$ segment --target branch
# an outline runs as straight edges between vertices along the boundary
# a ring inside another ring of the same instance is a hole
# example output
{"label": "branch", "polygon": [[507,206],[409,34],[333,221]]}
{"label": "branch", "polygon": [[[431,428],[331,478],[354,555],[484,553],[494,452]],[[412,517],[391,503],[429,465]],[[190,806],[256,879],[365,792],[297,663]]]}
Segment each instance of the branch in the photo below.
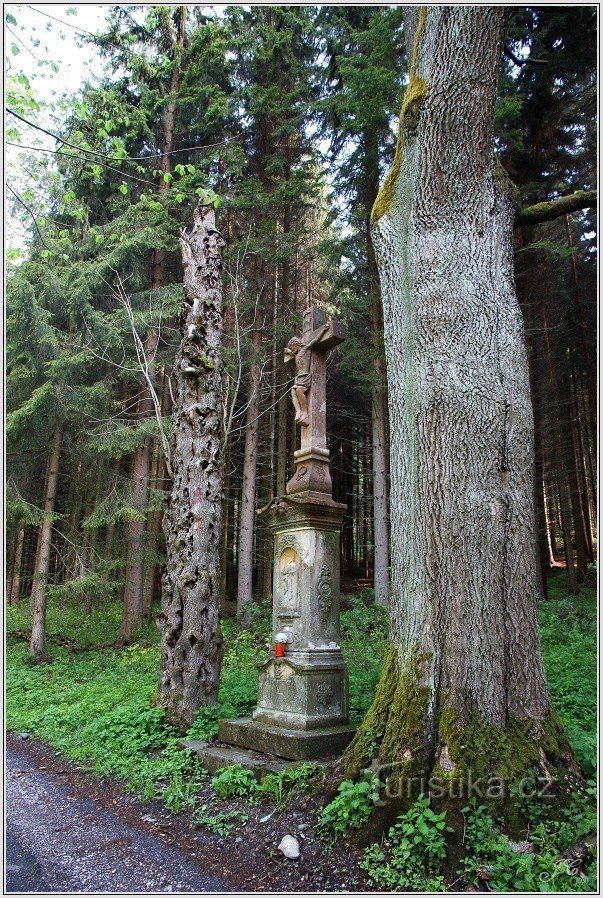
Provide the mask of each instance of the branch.
{"label": "branch", "polygon": [[548,60],[538,59],[527,57],[523,59],[520,58],[515,55],[510,48],[509,45],[504,45],[504,53],[516,66],[521,67],[528,64],[537,65],[549,65]]}
{"label": "branch", "polygon": [[98,157],[112,160],[113,161],[142,161],[161,158],[165,156],[197,150],[213,148],[240,139],[237,135],[223,139],[224,140],[209,144],[192,146],[164,153],[141,156],[114,156],[104,153],[86,148],[63,139],[58,135],[31,121],[6,106],[5,111],[24,123],[29,126],[49,136],[58,141],[65,146]]}
{"label": "branch", "polygon": [[536,204],[522,209],[516,214],[514,227],[526,226],[554,220],[559,217],[584,209],[596,207],[597,203],[597,190],[579,191],[572,194]]}
{"label": "branch", "polygon": [[33,221],[35,227],[44,247],[49,248],[39,227],[38,222],[34,213],[32,210],[17,192],[7,182],[6,186],[16,199],[25,209],[30,215]]}

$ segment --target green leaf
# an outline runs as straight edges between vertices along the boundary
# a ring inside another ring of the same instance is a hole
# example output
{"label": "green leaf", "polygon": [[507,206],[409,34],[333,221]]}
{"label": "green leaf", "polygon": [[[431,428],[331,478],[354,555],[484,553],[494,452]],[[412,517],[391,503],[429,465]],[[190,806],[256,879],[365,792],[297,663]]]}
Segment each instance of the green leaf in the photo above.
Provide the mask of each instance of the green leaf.
{"label": "green leaf", "polygon": [[166,184],[170,184],[173,179],[173,175],[169,172],[165,172],[163,175],[163,180]]}
{"label": "green leaf", "polygon": [[127,183],[123,182],[118,186],[118,190],[124,195],[126,195],[128,190]]}
{"label": "green leaf", "polygon": [[13,15],[9,13],[7,13],[5,17],[5,20],[7,24],[15,26],[17,25],[17,21]]}
{"label": "green leaf", "polygon": [[51,62],[50,65],[53,72],[58,73],[59,71],[59,67],[55,62]]}

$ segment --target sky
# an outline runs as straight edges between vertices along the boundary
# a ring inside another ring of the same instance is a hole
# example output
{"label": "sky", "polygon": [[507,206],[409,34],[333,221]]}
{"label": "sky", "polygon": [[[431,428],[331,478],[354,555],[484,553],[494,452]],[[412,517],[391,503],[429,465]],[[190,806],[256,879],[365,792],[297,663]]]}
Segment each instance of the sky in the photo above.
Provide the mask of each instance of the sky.
{"label": "sky", "polygon": [[[4,8],[5,24],[5,56],[9,58],[5,71],[11,76],[22,71],[43,99],[50,101],[75,90],[88,77],[102,74],[102,65],[94,49],[81,43],[82,32],[77,29],[94,33],[102,28],[109,5],[77,4],[68,5],[60,4],[6,4]],[[58,65],[58,72],[51,71],[50,65],[39,64],[46,59]],[[19,48],[19,54],[13,54],[10,47],[13,43]],[[11,15],[16,21],[16,27],[6,17]]]}

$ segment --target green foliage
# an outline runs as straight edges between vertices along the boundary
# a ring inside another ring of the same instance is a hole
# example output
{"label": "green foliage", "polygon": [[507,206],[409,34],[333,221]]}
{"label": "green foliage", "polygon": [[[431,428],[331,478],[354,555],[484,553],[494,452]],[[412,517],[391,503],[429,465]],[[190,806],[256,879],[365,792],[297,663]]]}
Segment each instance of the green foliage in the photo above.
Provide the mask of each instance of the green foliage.
{"label": "green foliage", "polygon": [[345,836],[350,829],[358,829],[365,824],[373,809],[374,779],[371,775],[366,775],[364,779],[359,782],[345,780],[339,785],[336,797],[322,809],[319,815],[318,824],[319,829],[331,836],[341,835]]}
{"label": "green foliage", "polygon": [[597,619],[595,589],[585,583],[577,596],[572,596],[567,586],[567,577],[565,573],[560,573],[548,578],[549,600],[541,603],[539,609],[542,649],[549,686],[554,707],[562,722],[578,761],[588,775],[592,775],[596,766],[596,685],[597,675],[596,652],[596,623]]}
{"label": "green foliage", "polygon": [[312,786],[312,782],[316,779],[318,771],[317,765],[310,762],[293,766],[277,773],[270,773],[263,776],[259,783],[253,773],[240,764],[231,765],[217,772],[216,776],[212,779],[212,785],[220,797],[224,799],[233,798],[246,798],[251,801],[259,799],[268,799],[280,805],[284,799],[295,793],[308,791]]}
{"label": "green foliage", "polygon": [[[591,869],[585,877],[572,874],[567,861],[559,856],[560,847],[568,842],[573,845],[595,831],[596,815],[593,809],[587,811],[587,804],[591,799],[590,795],[576,797],[564,821],[541,822],[530,835],[530,841],[522,845],[512,843],[502,831],[489,811],[475,800],[462,811],[465,815],[465,844],[467,852],[461,863],[459,875],[475,885],[480,885],[485,879],[491,891],[510,892],[522,891],[535,892],[575,892],[590,891],[594,875]],[[571,820],[575,820],[575,829],[571,829]]]}
{"label": "green foliage", "polygon": [[356,723],[363,719],[371,703],[381,672],[386,649],[387,615],[379,608],[375,608],[372,590],[367,590],[359,595],[342,596],[342,602],[351,606],[341,613],[342,649],[346,663],[350,669],[354,671],[354,676],[350,678],[349,695],[350,719]]}
{"label": "green foliage", "polygon": [[275,803],[279,804],[294,793],[307,792],[312,788],[313,782],[316,782],[319,769],[316,764],[309,762],[292,766],[276,774],[266,774],[261,780],[257,788],[257,793],[260,797],[272,799]]}
{"label": "green foliage", "polygon": [[210,813],[210,810],[207,804],[203,804],[195,811],[194,818],[195,824],[206,828],[213,833],[223,837],[228,836],[239,826],[244,826],[248,820],[248,813],[234,810],[225,812]]}
{"label": "green foliage", "polygon": [[445,891],[441,868],[446,855],[446,812],[437,813],[431,808],[428,796],[421,795],[405,814],[399,816],[395,824],[390,829],[380,845],[375,844],[366,850],[359,864],[374,885],[387,891],[394,892],[411,890],[424,892]]}
{"label": "green foliage", "polygon": [[107,602],[117,598],[122,585],[121,580],[109,580],[102,572],[85,573],[74,579],[66,581],[59,585],[48,585],[47,590],[47,601],[63,605],[67,603],[80,603],[85,599],[97,602]]}
{"label": "green foliage", "polygon": [[[145,797],[160,796],[173,809],[195,805],[202,775],[195,755],[180,746],[181,735],[170,729],[160,709],[154,708],[159,658],[158,632],[153,622],[145,625],[136,644],[121,650],[110,645],[118,638],[121,608],[103,596],[98,583],[98,604],[92,617],[82,620],[81,599],[67,589],[50,597],[47,620],[49,665],[30,665],[26,642],[9,634],[27,632],[32,622],[27,605],[7,607],[7,728],[34,734],[88,770],[120,778],[128,788]],[[585,586],[578,597],[567,596],[564,574],[551,578],[550,600],[541,606],[544,655],[552,693],[581,762],[580,741],[595,744],[595,708],[589,684],[596,682],[595,590]],[[218,708],[201,708],[186,738],[206,740],[216,736],[219,718],[250,715],[257,701],[257,662],[265,658],[269,631],[269,609],[259,609],[253,629],[237,632],[233,622],[224,620],[225,649]],[[343,646],[350,673],[350,691],[359,717],[370,704],[386,645],[384,622],[376,623],[369,593],[358,598],[345,597],[347,608],[342,614]],[[594,820],[590,801],[576,795],[554,821],[539,807],[530,807],[525,803],[519,808],[530,820],[535,842],[544,838],[551,853],[589,836]],[[367,780],[360,783],[346,782],[321,815],[321,826],[327,836],[341,835],[366,823],[372,808],[372,784]],[[260,784],[243,775],[246,797],[282,803],[291,793],[319,788],[321,780],[310,765],[299,765],[277,775],[267,775]],[[386,860],[373,859],[374,869],[389,862],[389,848],[380,846]],[[382,735],[375,733],[366,735],[377,743]],[[489,850],[482,839],[481,852]]]}
{"label": "green foliage", "polygon": [[224,799],[231,798],[240,798],[245,797],[252,798],[256,794],[258,786],[257,781],[253,774],[241,764],[233,764],[219,771],[212,779],[212,785],[220,797]]}

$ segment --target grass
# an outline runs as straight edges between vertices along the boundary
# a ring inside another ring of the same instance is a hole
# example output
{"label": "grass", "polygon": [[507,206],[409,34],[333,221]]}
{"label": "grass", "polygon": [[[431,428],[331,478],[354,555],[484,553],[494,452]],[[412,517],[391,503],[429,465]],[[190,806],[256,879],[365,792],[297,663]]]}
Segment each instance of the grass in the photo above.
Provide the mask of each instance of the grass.
{"label": "grass", "polygon": [[[195,757],[179,745],[182,736],[168,725],[162,711],[154,706],[159,660],[159,638],[154,624],[145,625],[137,644],[120,650],[110,645],[118,636],[120,609],[109,604],[97,610],[94,616],[83,622],[80,609],[67,606],[50,606],[47,623],[49,664],[33,665],[28,657],[26,640],[9,634],[29,630],[30,615],[25,605],[7,608],[6,715],[8,729],[27,732],[40,738],[83,767],[101,775],[118,777],[128,788],[144,797],[161,796],[174,811],[192,802],[196,782],[202,774]],[[595,765],[596,699],[596,602],[594,589],[584,587],[576,598],[568,596],[563,573],[550,578],[551,599],[540,608],[543,652],[553,700],[580,762],[590,776]],[[236,635],[232,622],[224,622],[226,647],[218,708],[201,711],[186,738],[208,738],[216,733],[218,718],[250,715],[257,701],[257,672],[254,664],[266,655],[270,629],[270,609],[264,603],[254,613],[253,629]],[[357,597],[347,597],[342,615],[343,648],[350,675],[351,720],[360,721],[371,701],[384,658],[386,626],[384,620],[375,621],[370,590]]]}

